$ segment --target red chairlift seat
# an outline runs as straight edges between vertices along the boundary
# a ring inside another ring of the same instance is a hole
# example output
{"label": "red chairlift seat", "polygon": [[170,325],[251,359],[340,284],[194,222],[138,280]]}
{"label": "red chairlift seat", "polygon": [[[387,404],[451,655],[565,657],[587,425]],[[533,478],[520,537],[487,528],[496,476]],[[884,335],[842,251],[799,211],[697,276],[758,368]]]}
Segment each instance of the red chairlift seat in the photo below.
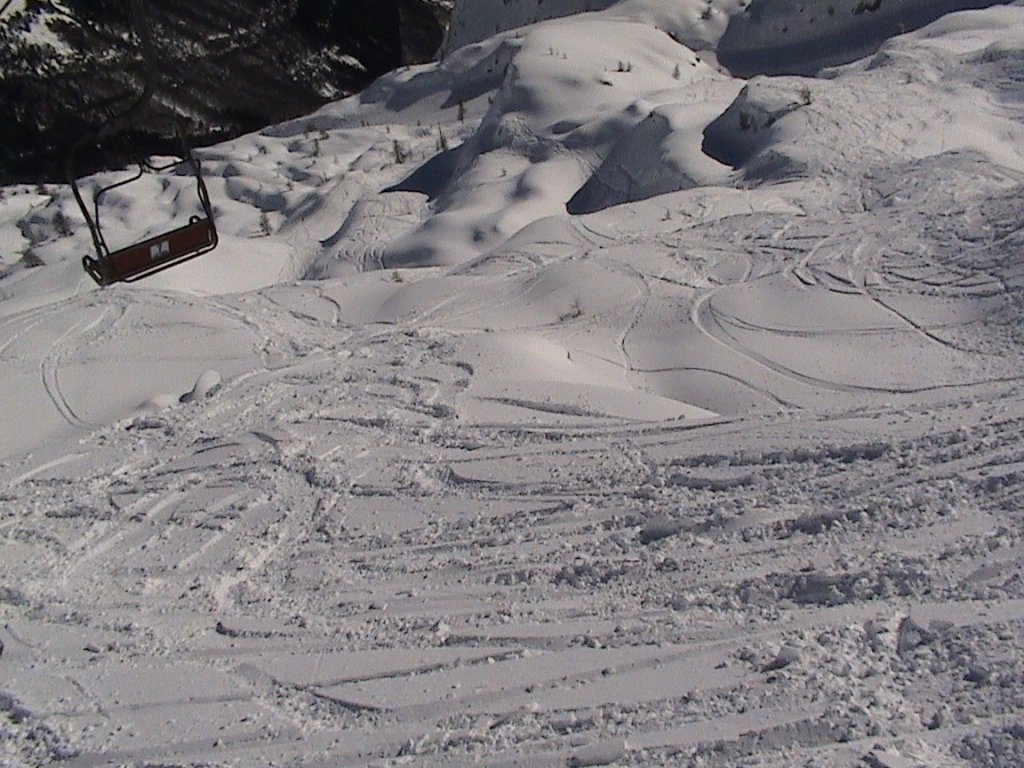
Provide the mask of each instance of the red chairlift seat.
{"label": "red chairlift seat", "polygon": [[213,219],[192,216],[188,224],[166,233],[106,254],[100,259],[85,255],[82,261],[84,269],[99,285],[104,286],[119,282],[133,282],[202,255],[216,248],[219,241]]}

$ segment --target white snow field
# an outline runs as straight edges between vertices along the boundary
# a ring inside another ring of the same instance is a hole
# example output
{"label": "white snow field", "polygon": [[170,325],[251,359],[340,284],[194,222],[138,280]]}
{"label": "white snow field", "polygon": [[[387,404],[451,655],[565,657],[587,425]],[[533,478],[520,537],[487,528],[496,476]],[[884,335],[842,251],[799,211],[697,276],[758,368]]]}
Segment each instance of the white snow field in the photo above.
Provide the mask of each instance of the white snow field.
{"label": "white snow field", "polygon": [[[719,768],[1014,768],[1024,763],[1024,2],[953,13],[816,76],[731,76],[715,63],[720,40],[736,51],[772,51],[771,23],[797,30],[809,14],[828,24],[837,62],[865,43],[864,21],[907,3],[680,0],[481,0],[460,5],[442,61],[389,74],[365,92],[307,117],[201,151],[223,241],[215,252],[142,282],[98,290],[79,268],[90,241],[66,186],[6,187],[0,205],[0,764],[7,766],[713,766]],[[190,179],[152,176],[108,196],[101,214],[112,247],[175,226],[197,209]],[[958,3],[914,3],[936,18]],[[809,45],[804,68],[817,69],[821,47]],[[791,63],[799,48],[776,39]]]}

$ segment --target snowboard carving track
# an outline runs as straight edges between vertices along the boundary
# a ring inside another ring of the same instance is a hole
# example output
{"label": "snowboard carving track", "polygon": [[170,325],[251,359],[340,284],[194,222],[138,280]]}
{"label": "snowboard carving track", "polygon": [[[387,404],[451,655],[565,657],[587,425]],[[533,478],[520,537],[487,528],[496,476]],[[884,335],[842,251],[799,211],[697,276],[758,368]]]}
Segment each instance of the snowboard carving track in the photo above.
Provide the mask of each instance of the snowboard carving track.
{"label": "snowboard carving track", "polygon": [[[104,325],[110,315],[118,310],[107,304],[95,319],[84,318],[69,328],[54,341],[39,364],[40,375],[43,387],[49,398],[60,415],[70,426],[84,430],[89,430],[99,426],[83,419],[69,401],[61,385],[60,378],[61,367],[71,348],[79,348],[87,344],[96,335],[95,330]],[[122,306],[120,314],[125,314]]]}

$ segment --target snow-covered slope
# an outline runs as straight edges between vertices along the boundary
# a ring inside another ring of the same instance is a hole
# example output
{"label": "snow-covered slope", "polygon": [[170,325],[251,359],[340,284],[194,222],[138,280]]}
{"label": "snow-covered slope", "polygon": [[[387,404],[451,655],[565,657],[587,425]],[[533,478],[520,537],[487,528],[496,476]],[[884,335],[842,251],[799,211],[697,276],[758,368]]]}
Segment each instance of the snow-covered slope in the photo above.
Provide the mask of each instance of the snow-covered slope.
{"label": "snow-covered slope", "polygon": [[[1013,766],[1024,763],[1023,399],[1024,2],[952,14],[819,76],[733,78],[716,65],[716,45],[745,29],[756,44],[779,42],[753,21],[800,16],[797,5],[638,0],[601,4],[482,2],[458,7],[444,60],[389,73],[360,95],[201,153],[223,243],[215,252],[138,284],[97,290],[78,267],[89,242],[66,187],[5,187],[0,215],[0,759],[12,765],[400,765]],[[154,175],[108,195],[100,213],[112,247],[170,227],[198,210],[189,178]],[[835,27],[836,52],[860,46],[857,25],[878,5]],[[122,176],[107,174],[83,181],[88,190]]]}
{"label": "snow-covered slope", "polygon": [[744,13],[733,20],[718,46],[719,60],[735,74],[744,77],[756,74],[813,74],[824,66],[847,63],[872,53],[886,39],[921,27],[949,12],[1000,5],[999,0],[752,0]]}

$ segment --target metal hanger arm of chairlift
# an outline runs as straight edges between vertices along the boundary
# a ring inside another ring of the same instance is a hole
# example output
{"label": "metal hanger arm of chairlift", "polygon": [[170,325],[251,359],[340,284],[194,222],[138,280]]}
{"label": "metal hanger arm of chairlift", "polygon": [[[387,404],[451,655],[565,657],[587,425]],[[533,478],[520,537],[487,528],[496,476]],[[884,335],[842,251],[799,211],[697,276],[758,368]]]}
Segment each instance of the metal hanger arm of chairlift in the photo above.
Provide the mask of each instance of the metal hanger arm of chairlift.
{"label": "metal hanger arm of chairlift", "polygon": [[97,253],[102,258],[107,249],[98,225],[98,199],[107,191],[140,178],[144,170],[140,165],[137,174],[129,179],[121,181],[99,190],[93,194],[94,213],[90,212],[78,184],[77,175],[75,168],[75,159],[79,151],[88,144],[93,144],[108,136],[115,134],[125,126],[130,125],[131,119],[151,98],[152,89],[149,84],[129,110],[106,120],[99,129],[82,137],[73,145],[66,158],[65,173],[73,194],[89,229]]}
{"label": "metal hanger arm of chairlift", "polygon": [[[141,0],[131,0],[133,29],[140,44],[143,66],[143,89],[127,109],[106,119],[99,129],[80,138],[72,147],[67,156],[65,171],[68,182],[90,232],[94,247],[99,259],[104,258],[110,253],[99,223],[99,205],[102,198],[107,192],[138,180],[146,169],[156,172],[169,169],[187,161],[192,166],[194,173],[199,174],[198,161],[192,156],[179,125],[178,134],[183,150],[182,159],[161,167],[154,166],[145,159],[138,160],[138,171],[132,176],[109,185],[93,192],[93,204],[91,213],[78,184],[78,179],[75,167],[75,158],[82,148],[131,127],[133,118],[145,108],[152,99],[155,89],[155,56],[151,37],[144,21],[144,12]],[[199,194],[205,210],[209,214],[210,208],[204,185]],[[120,101],[125,97],[115,97],[98,106],[108,105]]]}

